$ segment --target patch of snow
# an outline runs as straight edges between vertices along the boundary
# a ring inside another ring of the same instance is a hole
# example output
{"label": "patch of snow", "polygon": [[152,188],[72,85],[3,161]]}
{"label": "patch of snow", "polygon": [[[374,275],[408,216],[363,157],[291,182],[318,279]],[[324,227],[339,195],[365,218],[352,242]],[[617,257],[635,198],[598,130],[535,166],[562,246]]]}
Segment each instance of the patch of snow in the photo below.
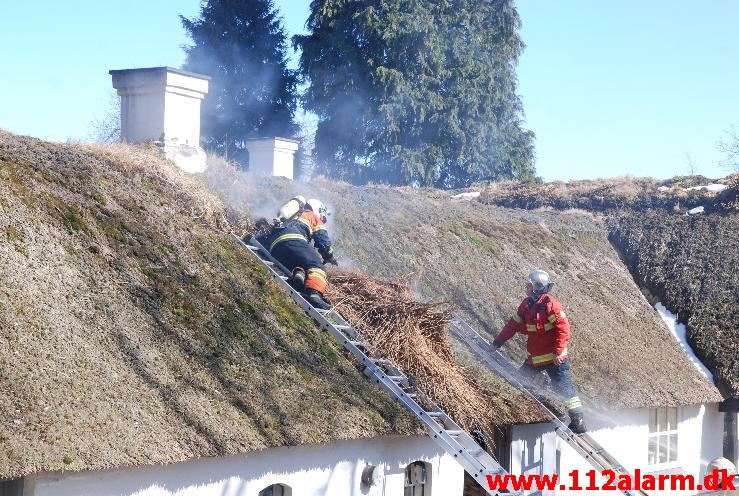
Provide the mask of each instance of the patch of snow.
{"label": "patch of snow", "polygon": [[480,192],[464,192],[466,193],[462,193],[455,195],[454,195],[450,198],[454,199],[465,200],[470,200],[474,198],[476,198],[480,196]]}
{"label": "patch of snow", "polygon": [[705,209],[704,210],[704,206],[700,206],[696,207],[687,211],[686,214],[687,215],[692,215],[703,214]]}
{"label": "patch of snow", "polygon": [[660,186],[659,188],[658,186],[658,191],[669,191],[671,188],[667,186]]}
{"label": "patch of snow", "polygon": [[673,336],[678,342],[683,350],[690,360],[702,375],[713,383],[713,375],[698,358],[689,344],[687,340],[685,325],[677,321],[677,316],[671,312],[660,302],[654,306],[658,313],[667,326]]}
{"label": "patch of snow", "polygon": [[722,191],[728,187],[727,185],[717,183],[713,183],[708,185],[704,185],[685,188],[686,191],[697,190],[695,191],[704,189],[710,192],[718,193]]}

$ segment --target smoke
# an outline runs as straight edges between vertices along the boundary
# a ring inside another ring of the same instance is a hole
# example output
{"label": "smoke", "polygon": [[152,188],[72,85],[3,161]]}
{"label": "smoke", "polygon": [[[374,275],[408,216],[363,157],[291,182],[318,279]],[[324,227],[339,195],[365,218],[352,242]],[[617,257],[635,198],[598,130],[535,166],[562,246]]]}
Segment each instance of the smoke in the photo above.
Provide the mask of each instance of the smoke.
{"label": "smoke", "polygon": [[231,208],[238,212],[246,214],[253,219],[264,217],[270,219],[274,218],[281,204],[288,199],[264,183],[264,179],[258,175],[241,169],[238,165],[214,154],[208,154],[207,161],[207,169],[203,176],[203,180],[214,193]]}
{"label": "smoke", "polygon": [[[211,190],[232,209],[238,212],[246,214],[253,220],[260,218],[273,219],[281,206],[291,198],[297,195],[302,195],[307,199],[316,198],[322,201],[328,208],[330,213],[326,226],[329,235],[333,240],[340,235],[338,225],[334,221],[337,212],[334,203],[326,197],[323,191],[311,184],[278,177],[271,177],[243,170],[233,163],[213,154],[209,154],[207,158],[208,167],[202,178]],[[345,260],[351,264],[356,265],[354,261]]]}

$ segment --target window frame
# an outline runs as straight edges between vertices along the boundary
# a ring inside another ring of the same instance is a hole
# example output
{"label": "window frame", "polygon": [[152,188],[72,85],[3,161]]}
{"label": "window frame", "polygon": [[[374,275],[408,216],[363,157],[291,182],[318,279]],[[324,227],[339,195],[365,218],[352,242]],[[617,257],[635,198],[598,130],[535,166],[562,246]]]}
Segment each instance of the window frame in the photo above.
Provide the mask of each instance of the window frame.
{"label": "window frame", "polygon": [[[411,489],[410,496],[431,496],[431,464],[420,460],[418,460],[406,465],[404,472],[404,496],[408,496],[408,490]],[[423,481],[419,483],[413,481],[409,481],[409,470],[412,470],[412,467],[422,467],[423,473]],[[417,488],[421,488],[420,494],[417,493]]]}
{"label": "window frame", "polygon": [[[680,466],[680,455],[679,450],[680,444],[679,427],[681,416],[681,408],[674,406],[651,408],[648,413],[649,417],[647,426],[648,430],[647,435],[647,468],[651,471],[662,470]],[[660,455],[663,448],[666,452],[666,461],[660,461]],[[650,461],[651,452],[649,451],[654,444],[654,462]],[[674,442],[675,448],[673,452],[672,446]],[[670,458],[674,452],[674,459]],[[674,425],[671,424],[674,417]],[[660,417],[662,413],[665,417]]]}

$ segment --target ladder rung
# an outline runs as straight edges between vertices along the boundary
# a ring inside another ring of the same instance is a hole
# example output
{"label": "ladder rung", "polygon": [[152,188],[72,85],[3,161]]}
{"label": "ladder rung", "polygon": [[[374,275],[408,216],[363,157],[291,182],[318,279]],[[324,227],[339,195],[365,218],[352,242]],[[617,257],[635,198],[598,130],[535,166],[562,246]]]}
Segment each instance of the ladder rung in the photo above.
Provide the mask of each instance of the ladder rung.
{"label": "ladder rung", "polygon": [[445,415],[444,413],[438,412],[425,412],[431,417],[444,417]]}
{"label": "ladder rung", "polygon": [[463,431],[459,430],[447,430],[445,431],[449,436],[453,436],[453,437],[461,435]]}
{"label": "ladder rung", "polygon": [[347,341],[350,343],[355,346],[360,347],[360,346],[363,347],[365,346],[363,342],[359,341]]}
{"label": "ladder rung", "polygon": [[473,456],[477,456],[485,452],[485,450],[483,449],[479,448],[477,449],[469,450],[469,453]]}
{"label": "ladder rung", "polygon": [[288,280],[290,278],[286,276],[280,276],[279,275],[280,279],[284,280]]}
{"label": "ladder rung", "polygon": [[258,251],[259,249],[259,248],[252,245],[248,245],[248,243],[246,246],[249,250],[254,251]]}
{"label": "ladder rung", "polygon": [[262,261],[265,265],[272,266],[274,265],[274,262],[267,260],[262,260]]}
{"label": "ladder rung", "polygon": [[402,375],[398,375],[394,376],[388,376],[389,379],[395,381],[406,381],[407,379],[407,377]]}
{"label": "ladder rung", "polygon": [[336,324],[338,325],[334,325],[335,328],[341,330],[351,330],[352,328],[351,326],[347,325],[340,325]]}

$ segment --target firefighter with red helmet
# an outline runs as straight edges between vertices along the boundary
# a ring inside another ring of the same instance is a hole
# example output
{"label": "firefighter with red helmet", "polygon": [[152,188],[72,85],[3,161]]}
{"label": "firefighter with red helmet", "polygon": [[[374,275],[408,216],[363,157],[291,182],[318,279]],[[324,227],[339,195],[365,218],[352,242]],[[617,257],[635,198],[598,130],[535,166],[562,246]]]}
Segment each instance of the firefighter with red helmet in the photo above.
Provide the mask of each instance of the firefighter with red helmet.
{"label": "firefighter with red helmet", "polygon": [[493,342],[493,349],[497,350],[508,340],[518,332],[526,335],[528,356],[521,368],[524,373],[531,376],[541,373],[547,373],[555,390],[563,397],[570,419],[569,429],[578,434],[586,432],[582,405],[572,379],[570,362],[568,356],[567,345],[571,334],[569,322],[562,306],[558,300],[549,293],[553,285],[547,272],[540,270],[534,270],[529,275],[527,282],[527,296]]}
{"label": "firefighter with red helmet", "polygon": [[327,276],[323,265],[327,263],[337,265],[329,236],[325,226],[329,212],[327,207],[320,201],[316,199],[305,200],[302,196],[296,196],[285,204],[280,210],[273,229],[269,234],[256,238],[276,259],[292,272],[289,282],[295,288],[301,292],[309,303],[316,308],[325,309],[332,308],[323,295],[327,285]]}

